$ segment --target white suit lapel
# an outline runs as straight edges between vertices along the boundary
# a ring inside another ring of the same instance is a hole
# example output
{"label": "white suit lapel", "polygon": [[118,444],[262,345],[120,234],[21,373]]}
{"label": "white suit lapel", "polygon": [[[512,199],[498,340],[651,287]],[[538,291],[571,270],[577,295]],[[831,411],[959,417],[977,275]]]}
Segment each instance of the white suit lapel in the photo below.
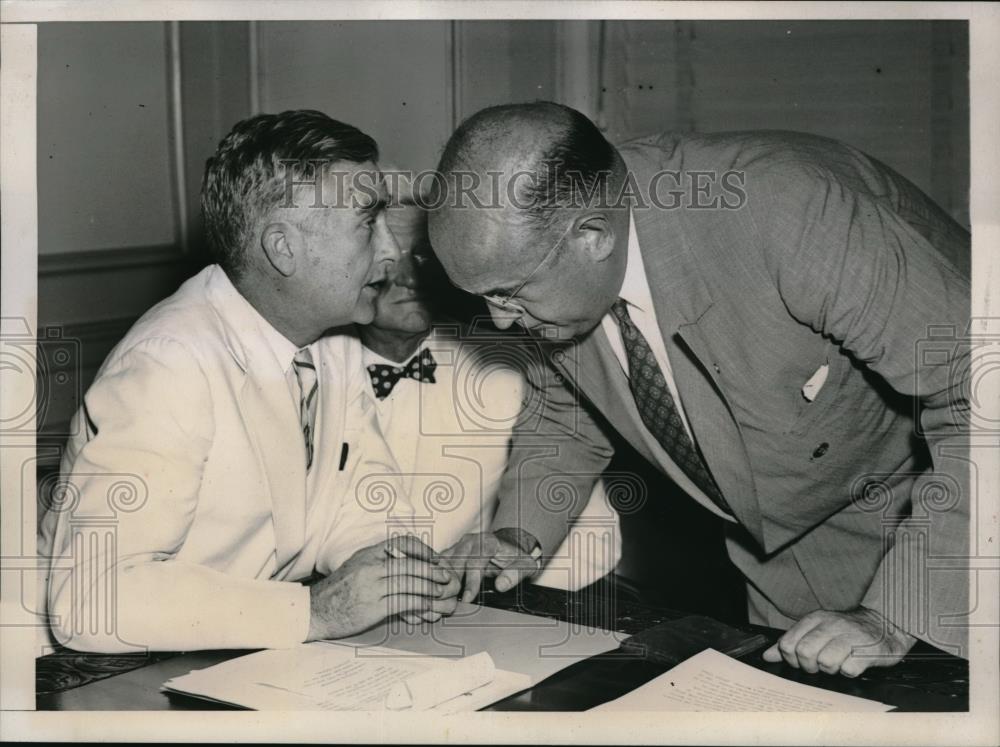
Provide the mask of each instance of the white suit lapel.
{"label": "white suit lapel", "polygon": [[305,443],[300,427],[296,403],[292,399],[283,371],[260,332],[258,315],[232,285],[219,268],[210,280],[209,298],[222,320],[229,350],[244,373],[243,385],[238,394],[241,412],[266,477],[271,500],[277,556],[276,575],[296,559],[303,547],[305,534]]}
{"label": "white suit lapel", "polygon": [[[345,333],[322,338],[315,346],[318,378],[320,383],[316,448],[313,466],[313,500],[329,502],[333,495],[342,493],[342,486],[336,484],[340,474],[341,460],[351,458],[350,449],[356,449],[358,444],[349,444],[347,453],[343,451],[346,437],[345,430],[350,424],[345,420],[353,411],[355,398],[363,396],[361,374],[363,368],[360,355],[360,344]],[[333,510],[333,506],[326,506],[326,510]]]}
{"label": "white suit lapel", "polygon": [[306,458],[304,441],[297,414],[289,401],[289,395],[283,378],[257,376],[251,369],[247,373],[240,400],[245,419],[267,478],[271,498],[277,553],[278,572],[297,558],[303,547],[305,538],[305,502]]}

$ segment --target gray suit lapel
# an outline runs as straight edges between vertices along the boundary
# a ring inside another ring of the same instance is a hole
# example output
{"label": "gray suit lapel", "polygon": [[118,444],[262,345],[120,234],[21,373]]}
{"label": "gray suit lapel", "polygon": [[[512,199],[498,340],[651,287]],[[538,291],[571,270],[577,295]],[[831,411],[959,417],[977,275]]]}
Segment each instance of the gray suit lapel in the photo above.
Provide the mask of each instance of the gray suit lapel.
{"label": "gray suit lapel", "polygon": [[582,393],[608,420],[645,458],[655,463],[654,451],[650,447],[651,437],[641,425],[641,420],[625,376],[603,330],[599,326],[568,351],[561,364],[570,380],[574,380]]}
{"label": "gray suit lapel", "polygon": [[652,464],[656,465],[686,492],[710,511],[721,515],[720,510],[687,476],[663,450],[649,431],[645,428],[624,372],[602,328],[598,327],[563,359],[562,365],[569,378],[575,381],[580,390],[594,405],[627,442]]}
{"label": "gray suit lapel", "polygon": [[[633,214],[640,247],[659,326],[673,374],[691,428],[715,479],[738,519],[762,545],[764,540],[760,513],[751,468],[740,429],[718,377],[717,363],[703,330],[734,321],[722,319],[695,261],[694,251],[682,229],[683,213],[653,208],[636,208]],[[652,174],[647,167],[644,173],[635,169],[640,184],[648,184]]]}

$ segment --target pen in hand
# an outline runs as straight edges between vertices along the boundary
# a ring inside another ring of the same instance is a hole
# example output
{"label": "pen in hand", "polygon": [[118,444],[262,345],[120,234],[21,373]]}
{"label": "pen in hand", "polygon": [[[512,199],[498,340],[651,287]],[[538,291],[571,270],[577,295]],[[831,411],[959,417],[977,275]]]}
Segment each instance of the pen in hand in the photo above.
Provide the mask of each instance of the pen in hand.
{"label": "pen in hand", "polygon": [[391,545],[386,547],[385,551],[388,556],[393,558],[400,559],[406,558],[408,556],[406,554],[396,547]]}
{"label": "pen in hand", "polygon": [[[432,555],[429,561],[435,568],[434,575],[434,582],[440,587],[448,588],[454,579],[453,572],[448,568],[439,566],[440,559],[431,549]],[[426,609],[422,616],[415,613],[402,615],[403,619],[410,624],[419,624],[421,619],[425,622],[435,622],[441,618],[441,612]],[[386,543],[384,550],[387,557],[398,560],[410,558],[417,560],[424,560],[418,556],[410,555],[396,545]],[[443,591],[439,591],[434,596],[442,598]]]}
{"label": "pen in hand", "polygon": [[[396,559],[403,559],[411,557],[417,559],[421,559],[417,556],[410,556],[402,550],[394,545],[387,545],[384,552],[390,557]],[[439,558],[435,555],[428,559],[431,564],[436,566],[439,565]]]}

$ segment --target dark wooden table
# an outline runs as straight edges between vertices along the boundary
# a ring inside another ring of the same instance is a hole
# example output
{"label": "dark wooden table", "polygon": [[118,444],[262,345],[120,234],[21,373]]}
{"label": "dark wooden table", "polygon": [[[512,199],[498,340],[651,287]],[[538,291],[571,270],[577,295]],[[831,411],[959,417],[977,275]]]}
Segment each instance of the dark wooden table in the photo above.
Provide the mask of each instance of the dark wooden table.
{"label": "dark wooden table", "polygon": [[[63,651],[36,660],[36,707],[40,710],[221,710],[225,706],[159,691],[164,680],[250,652],[244,651],[213,651],[122,656],[85,654]],[[891,704],[898,711],[940,712],[968,710],[968,663],[919,643],[899,665],[885,669],[872,669],[856,679],[820,674],[811,675],[784,665],[763,662],[760,648],[739,658],[747,664],[798,682]],[[640,598],[623,584],[600,584],[576,593],[525,585],[503,595],[488,591],[480,601],[495,607],[608,628],[631,634],[687,614],[670,608],[665,601],[647,593]],[[582,711],[622,695],[668,670],[668,666],[614,651],[576,663],[530,689],[494,704],[487,710],[510,711]],[[745,629],[763,633],[769,642],[777,639],[781,631],[743,625]]]}

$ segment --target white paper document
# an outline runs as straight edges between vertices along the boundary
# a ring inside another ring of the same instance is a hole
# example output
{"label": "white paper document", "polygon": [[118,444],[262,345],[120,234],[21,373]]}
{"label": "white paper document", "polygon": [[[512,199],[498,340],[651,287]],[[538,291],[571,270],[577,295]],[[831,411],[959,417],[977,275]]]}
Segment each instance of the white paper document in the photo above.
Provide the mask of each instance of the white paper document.
{"label": "white paper document", "polygon": [[469,656],[481,652],[488,652],[499,669],[528,675],[535,684],[580,660],[616,649],[628,635],[602,629],[579,626],[558,620],[459,602],[455,613],[430,626],[411,626],[396,618],[357,636],[341,639],[337,643],[363,647],[363,657],[379,657],[379,648],[385,647],[430,656],[452,658]]}
{"label": "white paper document", "polygon": [[163,689],[257,710],[316,710],[333,711],[432,710],[442,713],[476,710],[529,687],[531,682],[528,676],[497,669],[487,653],[453,660],[439,659],[386,649],[378,650],[379,657],[359,657],[357,648],[325,642],[316,642],[289,649],[267,650],[234,659],[169,680]]}
{"label": "white paper document", "polygon": [[712,649],[708,649],[685,661],[646,684],[619,698],[591,709],[599,711],[728,711],[732,712],[795,711],[820,712],[883,712],[893,709],[889,705],[798,683],[761,671]]}
{"label": "white paper document", "polygon": [[604,630],[573,625],[553,619],[460,603],[455,614],[431,625],[412,626],[396,618],[358,636],[336,641],[316,642],[289,649],[268,650],[234,659],[169,680],[163,689],[258,710],[429,710],[444,713],[476,710],[528,688],[573,663],[617,648],[625,635]]}

